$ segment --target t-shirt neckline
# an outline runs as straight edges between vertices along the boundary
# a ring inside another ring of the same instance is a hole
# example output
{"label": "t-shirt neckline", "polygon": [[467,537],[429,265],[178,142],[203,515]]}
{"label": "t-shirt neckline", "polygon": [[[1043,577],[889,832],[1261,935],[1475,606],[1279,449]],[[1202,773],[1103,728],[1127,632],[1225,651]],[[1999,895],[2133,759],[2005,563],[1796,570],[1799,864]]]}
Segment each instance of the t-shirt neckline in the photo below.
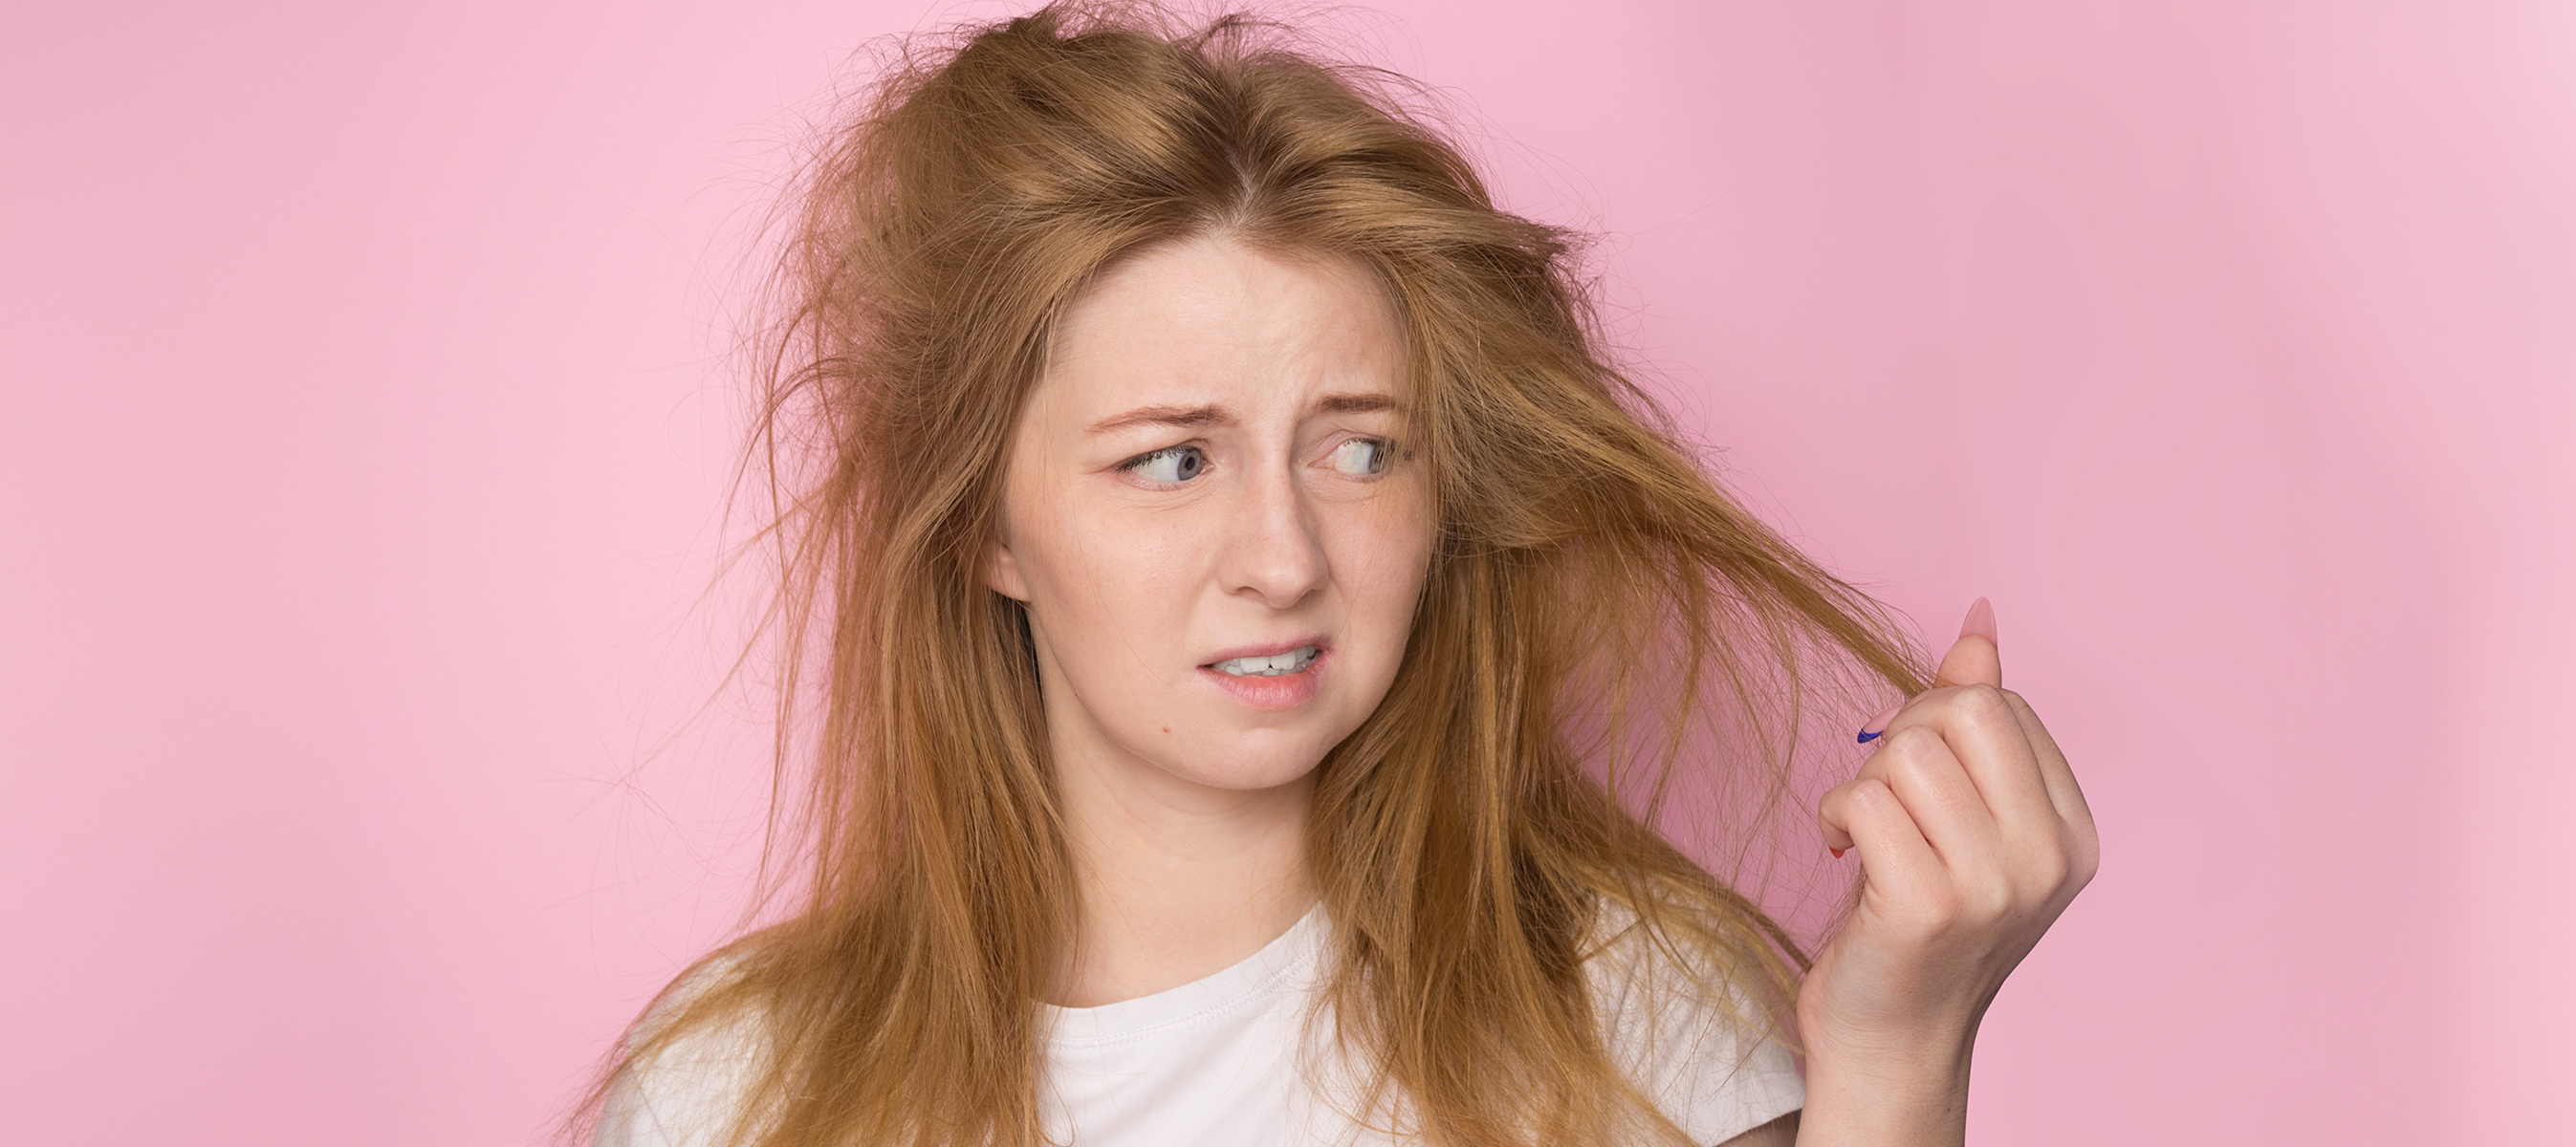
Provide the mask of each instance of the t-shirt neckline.
{"label": "t-shirt neckline", "polygon": [[1087,1008],[1069,1008],[1041,1003],[1040,1012],[1050,1044],[1061,1046],[1099,1045],[1139,1038],[1220,1014],[1237,1012],[1273,994],[1313,966],[1325,933],[1326,917],[1319,902],[1285,932],[1242,961],[1203,978],[1145,996]]}

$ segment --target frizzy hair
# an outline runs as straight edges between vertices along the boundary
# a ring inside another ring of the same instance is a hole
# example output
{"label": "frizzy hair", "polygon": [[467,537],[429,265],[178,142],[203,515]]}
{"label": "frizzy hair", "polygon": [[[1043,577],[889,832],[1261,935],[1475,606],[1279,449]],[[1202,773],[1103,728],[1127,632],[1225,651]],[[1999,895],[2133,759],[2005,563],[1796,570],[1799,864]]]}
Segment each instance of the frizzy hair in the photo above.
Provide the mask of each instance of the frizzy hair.
{"label": "frizzy hair", "polygon": [[[779,511],[763,540],[784,573],[770,629],[781,643],[781,805],[771,859],[794,873],[791,912],[693,969],[630,1033],[623,1061],[593,1098],[692,1039],[756,1030],[731,1142],[779,1147],[1040,1144],[1041,1012],[1074,935],[1073,886],[1022,605],[990,590],[983,575],[1011,431],[1065,307],[1106,269],[1156,246],[1217,234],[1259,249],[1349,259],[1372,273],[1396,305],[1407,348],[1405,464],[1425,467],[1438,533],[1402,668],[1378,710],[1318,766],[1308,850],[1333,928],[1325,997],[1363,1085],[1355,1114],[1438,1144],[1595,1144],[1681,1138],[1613,1064],[1583,978],[1605,920],[1635,921],[1703,996],[1758,1030],[1782,1015],[1804,957],[1763,912],[1655,832],[1651,810],[1688,746],[1679,731],[1638,737],[1654,716],[1715,706],[1777,717],[1821,666],[1893,691],[1921,688],[1920,662],[1877,606],[1806,559],[1712,484],[1654,404],[1606,354],[1568,235],[1497,209],[1465,157],[1409,109],[1400,80],[1299,49],[1286,29],[1239,16],[1192,25],[1149,8],[1061,5],[938,40],[912,39],[815,155],[784,228],[753,461]],[[1786,732],[1759,732],[1751,760],[1786,759]]]}

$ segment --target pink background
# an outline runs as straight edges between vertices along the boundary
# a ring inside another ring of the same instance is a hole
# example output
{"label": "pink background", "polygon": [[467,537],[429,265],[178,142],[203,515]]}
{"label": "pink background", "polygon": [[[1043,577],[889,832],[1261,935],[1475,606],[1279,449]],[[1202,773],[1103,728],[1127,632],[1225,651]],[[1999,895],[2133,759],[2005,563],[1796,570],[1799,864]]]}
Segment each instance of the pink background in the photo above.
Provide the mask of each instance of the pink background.
{"label": "pink background", "polygon": [[[2576,867],[2567,860],[2576,623],[2576,8],[2563,3],[2023,2],[1378,3],[1341,21],[1365,52],[1457,93],[1513,205],[1598,231],[1621,326],[1768,517],[1943,636],[1975,594],[1999,604],[2011,680],[2050,716],[2100,811],[2107,867],[1998,1003],[1981,1043],[1973,1132],[1987,1144],[2576,1143]],[[851,46],[956,9],[905,3],[502,4],[16,5],[0,55],[0,889],[0,1124],[14,1143],[453,1144],[529,1142],[650,992],[733,918],[766,767],[746,694],[707,700],[735,612],[709,584],[736,406],[721,364],[742,233],[793,120]]]}

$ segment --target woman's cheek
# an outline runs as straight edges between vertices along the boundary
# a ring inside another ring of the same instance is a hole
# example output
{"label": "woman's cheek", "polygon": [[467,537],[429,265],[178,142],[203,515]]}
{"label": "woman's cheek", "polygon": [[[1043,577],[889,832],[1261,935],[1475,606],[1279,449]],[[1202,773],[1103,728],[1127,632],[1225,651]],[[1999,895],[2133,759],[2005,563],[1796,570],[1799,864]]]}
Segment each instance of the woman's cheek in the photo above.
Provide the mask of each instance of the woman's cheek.
{"label": "woman's cheek", "polygon": [[1370,644],[1389,678],[1409,635],[1429,557],[1431,532],[1417,499],[1387,497],[1351,507],[1334,535],[1331,558],[1336,577],[1355,624],[1352,636]]}
{"label": "woman's cheek", "polygon": [[1428,564],[1432,532],[1425,500],[1416,482],[1393,478],[1384,494],[1356,505],[1342,534],[1349,564],[1336,567],[1351,569],[1354,580],[1366,582],[1361,593],[1379,609],[1396,609],[1408,618]]}

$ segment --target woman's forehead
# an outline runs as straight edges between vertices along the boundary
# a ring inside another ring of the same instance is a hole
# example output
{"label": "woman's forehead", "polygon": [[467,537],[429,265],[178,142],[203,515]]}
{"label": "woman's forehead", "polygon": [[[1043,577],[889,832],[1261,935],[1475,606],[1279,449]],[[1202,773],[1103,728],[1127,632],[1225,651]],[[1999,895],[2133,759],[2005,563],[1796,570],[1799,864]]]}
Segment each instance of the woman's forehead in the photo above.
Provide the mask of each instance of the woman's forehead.
{"label": "woman's forehead", "polygon": [[1136,256],[1096,280],[1069,306],[1055,331],[1041,387],[1051,406],[1088,426],[1139,408],[1194,409],[1219,406],[1241,417],[1274,406],[1382,407],[1400,391],[1404,360],[1400,325],[1383,288],[1356,259],[1280,255],[1217,236],[1163,246]]}

